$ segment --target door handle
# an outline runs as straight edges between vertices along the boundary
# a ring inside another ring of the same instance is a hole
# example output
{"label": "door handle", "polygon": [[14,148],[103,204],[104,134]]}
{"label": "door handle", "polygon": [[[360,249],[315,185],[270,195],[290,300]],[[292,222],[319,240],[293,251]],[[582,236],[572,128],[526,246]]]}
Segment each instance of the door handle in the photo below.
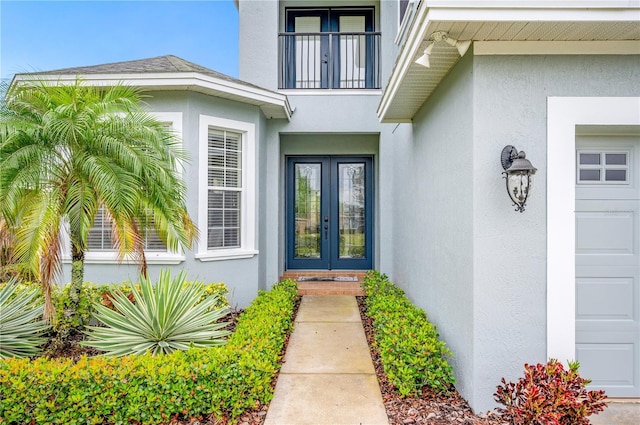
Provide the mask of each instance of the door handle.
{"label": "door handle", "polygon": [[328,238],[328,228],[329,228],[328,224],[325,224],[324,227],[324,235],[326,241]]}

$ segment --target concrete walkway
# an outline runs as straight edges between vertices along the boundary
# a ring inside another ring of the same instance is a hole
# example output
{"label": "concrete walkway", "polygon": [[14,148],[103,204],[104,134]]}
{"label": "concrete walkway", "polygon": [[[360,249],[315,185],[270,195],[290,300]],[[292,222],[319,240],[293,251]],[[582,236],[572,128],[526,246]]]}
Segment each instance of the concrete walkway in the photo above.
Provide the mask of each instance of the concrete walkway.
{"label": "concrete walkway", "polygon": [[274,398],[270,404],[264,425],[346,425],[355,424],[388,425],[388,421],[356,301],[354,296],[334,296],[304,295],[295,322],[294,331],[290,339],[275,390]]}
{"label": "concrete walkway", "polygon": [[608,402],[608,406],[605,411],[598,414],[590,416],[589,418],[592,425],[636,425],[640,424],[640,401],[621,401],[615,400]]}

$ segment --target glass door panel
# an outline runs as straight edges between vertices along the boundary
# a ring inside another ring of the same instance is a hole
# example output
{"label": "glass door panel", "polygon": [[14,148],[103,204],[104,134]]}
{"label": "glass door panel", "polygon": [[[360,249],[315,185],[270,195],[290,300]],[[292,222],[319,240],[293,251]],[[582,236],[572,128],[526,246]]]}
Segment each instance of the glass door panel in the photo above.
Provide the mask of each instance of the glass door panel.
{"label": "glass door panel", "polygon": [[294,165],[295,169],[294,173],[295,183],[295,199],[294,203],[295,213],[295,250],[294,257],[297,259],[319,259],[321,256],[321,242],[320,238],[321,216],[321,181],[322,163],[299,163]]}
{"label": "glass door panel", "polygon": [[341,259],[348,258],[356,258],[360,259],[365,257],[365,204],[366,197],[365,188],[365,164],[359,163],[344,163],[338,165],[338,200],[339,218],[338,222],[339,226],[339,256]]}
{"label": "glass door panel", "polygon": [[321,27],[321,16],[296,16],[294,22],[294,30],[298,33],[309,33],[295,36],[296,53],[295,88],[321,88],[321,55],[327,55],[322,50],[321,39],[319,34]]}
{"label": "glass door panel", "polygon": [[339,88],[365,88],[366,51],[365,40],[365,35],[361,34],[365,32],[365,16],[355,16],[347,15],[338,17],[339,32],[344,34],[339,34],[340,46],[339,44],[340,59]]}

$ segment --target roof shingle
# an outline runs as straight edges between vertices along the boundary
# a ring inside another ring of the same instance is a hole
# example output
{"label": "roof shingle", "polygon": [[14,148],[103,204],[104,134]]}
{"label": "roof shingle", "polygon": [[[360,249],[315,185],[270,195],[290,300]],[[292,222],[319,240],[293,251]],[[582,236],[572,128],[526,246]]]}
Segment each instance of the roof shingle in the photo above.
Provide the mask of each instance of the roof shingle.
{"label": "roof shingle", "polygon": [[67,68],[55,70],[31,73],[24,73],[31,75],[67,75],[112,74],[134,74],[157,73],[169,73],[192,72],[198,73],[247,86],[264,89],[260,87],[215,71],[173,55],[165,55],[156,57],[136,60],[111,63],[89,66]]}

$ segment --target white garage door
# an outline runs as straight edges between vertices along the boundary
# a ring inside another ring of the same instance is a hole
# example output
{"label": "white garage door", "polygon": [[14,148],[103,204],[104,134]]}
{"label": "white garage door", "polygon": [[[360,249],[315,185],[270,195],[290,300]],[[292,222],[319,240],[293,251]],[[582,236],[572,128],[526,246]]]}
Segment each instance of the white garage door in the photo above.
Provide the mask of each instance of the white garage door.
{"label": "white garage door", "polygon": [[640,136],[597,136],[577,137],[576,204],[576,358],[581,364],[581,375],[592,380],[592,388],[605,390],[610,397],[640,397]]}

